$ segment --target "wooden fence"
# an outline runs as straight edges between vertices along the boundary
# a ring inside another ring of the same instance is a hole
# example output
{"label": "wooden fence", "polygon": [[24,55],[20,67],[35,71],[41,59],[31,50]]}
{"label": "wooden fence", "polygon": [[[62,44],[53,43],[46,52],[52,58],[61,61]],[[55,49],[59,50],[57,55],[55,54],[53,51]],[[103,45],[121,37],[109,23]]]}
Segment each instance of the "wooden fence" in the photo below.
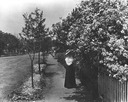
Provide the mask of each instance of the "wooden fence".
{"label": "wooden fence", "polygon": [[117,80],[102,73],[101,72],[98,76],[98,87],[99,95],[102,97],[103,101],[104,102],[128,102],[128,81],[123,83],[122,83]]}

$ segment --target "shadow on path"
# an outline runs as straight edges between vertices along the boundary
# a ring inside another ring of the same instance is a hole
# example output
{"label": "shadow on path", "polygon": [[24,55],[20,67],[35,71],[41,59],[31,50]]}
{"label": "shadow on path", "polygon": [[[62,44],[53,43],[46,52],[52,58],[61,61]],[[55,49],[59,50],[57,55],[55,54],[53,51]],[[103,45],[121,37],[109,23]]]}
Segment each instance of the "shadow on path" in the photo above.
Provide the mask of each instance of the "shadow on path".
{"label": "shadow on path", "polygon": [[66,97],[62,97],[65,99],[70,101],[71,100],[75,100],[77,102],[92,102],[91,95],[91,93],[84,87],[80,85],[80,87],[79,85],[75,92],[72,93],[74,94]]}
{"label": "shadow on path", "polygon": [[56,64],[52,64],[48,63],[47,66],[51,66]]}
{"label": "shadow on path", "polygon": [[52,72],[48,72],[50,73],[45,73],[45,77],[49,78],[47,77],[51,78],[49,77],[54,77],[56,75],[60,75],[58,73]]}
{"label": "shadow on path", "polygon": [[46,82],[46,87],[44,89],[44,100],[40,101],[37,102],[94,102],[91,99],[91,93],[87,90],[88,89],[80,85],[80,83],[80,82],[77,78],[76,81],[77,85],[79,85],[77,88],[68,89],[64,87],[65,73],[65,68],[59,63],[51,56],[48,57],[48,62],[49,64],[47,68],[46,69],[46,73],[45,71],[46,75],[45,74]]}

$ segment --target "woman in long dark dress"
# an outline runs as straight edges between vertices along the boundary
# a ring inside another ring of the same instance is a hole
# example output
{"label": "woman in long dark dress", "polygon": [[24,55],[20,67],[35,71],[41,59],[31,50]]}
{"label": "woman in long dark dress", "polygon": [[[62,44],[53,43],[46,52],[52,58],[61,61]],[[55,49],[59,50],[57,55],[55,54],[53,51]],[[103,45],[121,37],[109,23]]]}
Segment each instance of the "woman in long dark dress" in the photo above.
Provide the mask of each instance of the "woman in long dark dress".
{"label": "woman in long dark dress", "polygon": [[66,54],[65,59],[65,66],[64,66],[66,69],[65,80],[64,87],[67,88],[75,88],[76,87],[75,74],[75,69],[73,61],[73,55],[70,51],[70,53]]}

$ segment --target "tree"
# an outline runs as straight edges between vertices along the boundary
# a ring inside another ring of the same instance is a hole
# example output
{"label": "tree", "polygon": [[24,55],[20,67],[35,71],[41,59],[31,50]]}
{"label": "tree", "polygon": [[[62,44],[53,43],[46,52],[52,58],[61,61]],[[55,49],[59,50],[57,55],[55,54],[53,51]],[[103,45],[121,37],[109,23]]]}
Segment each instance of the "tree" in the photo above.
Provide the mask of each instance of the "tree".
{"label": "tree", "polygon": [[20,49],[19,45],[20,41],[17,37],[9,33],[5,33],[1,31],[0,32],[0,55],[4,54],[2,55],[8,54],[6,55],[13,54],[18,54],[18,50]]}
{"label": "tree", "polygon": [[[39,13],[38,11],[40,10],[36,9],[35,12],[31,12],[30,14],[25,13],[27,14],[23,14],[23,15],[25,22],[25,27],[23,27],[22,32],[20,35],[21,37],[27,52],[31,61],[31,72],[32,82],[32,86],[34,89],[33,76],[33,67],[35,55],[37,51],[37,49],[38,49],[40,48],[40,44],[38,43],[37,40],[40,36],[41,31],[40,31],[42,27],[45,27],[41,24],[44,22],[44,19],[42,19],[43,12]],[[39,44],[39,46],[37,46],[38,44]],[[43,28],[42,30],[44,30]]]}
{"label": "tree", "polygon": [[51,37],[46,37],[46,38],[42,40],[41,44],[42,48],[41,46],[41,50],[43,57],[43,63],[47,64],[46,63],[46,58],[45,60],[46,54],[48,54],[52,47],[52,42]]}
{"label": "tree", "polygon": [[36,42],[36,47],[38,54],[38,58],[39,72],[41,75],[40,66],[40,52],[43,46],[44,47],[43,45],[42,47],[43,43],[45,43],[44,41],[42,44],[42,40],[43,42],[44,40],[47,36],[48,28],[46,28],[44,22],[45,24],[45,18],[43,16],[43,11],[42,11],[37,8],[34,13],[33,11],[31,14],[33,26],[32,30],[33,29],[34,36],[33,37],[35,38]]}

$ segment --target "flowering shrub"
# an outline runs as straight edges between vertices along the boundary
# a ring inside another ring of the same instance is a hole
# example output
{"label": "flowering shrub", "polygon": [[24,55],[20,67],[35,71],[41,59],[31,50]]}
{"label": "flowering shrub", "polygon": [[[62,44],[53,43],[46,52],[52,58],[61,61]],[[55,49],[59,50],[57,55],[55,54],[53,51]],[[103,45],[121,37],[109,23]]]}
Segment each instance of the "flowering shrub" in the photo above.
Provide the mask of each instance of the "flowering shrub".
{"label": "flowering shrub", "polygon": [[88,62],[93,65],[103,64],[108,72],[109,72],[109,75],[118,79],[121,81],[123,81],[127,80],[128,60],[128,51],[126,47],[128,42],[128,32],[127,30],[128,26],[127,17],[128,17],[127,13],[127,9],[126,5],[122,4],[121,0],[111,1],[113,0],[92,0],[90,1],[83,1],[80,6],[79,13],[82,15],[81,18],[77,19],[74,25],[72,25],[70,32],[70,37],[68,37],[68,44],[72,46],[72,45],[76,45],[79,52],[81,56],[81,59],[85,60],[82,63]]}
{"label": "flowering shrub", "polygon": [[117,37],[113,36],[111,36],[110,39],[107,44],[109,49],[107,49],[103,48],[102,51],[101,56],[102,54],[103,58],[104,59],[100,60],[100,64],[101,62],[105,67],[106,65],[108,69],[107,70],[109,73],[109,75],[119,79],[120,81],[124,81],[128,80],[126,79],[127,71],[125,70],[128,70],[128,50],[125,49],[125,43],[124,39],[120,38],[121,39],[117,39]]}
{"label": "flowering shrub", "polygon": [[[122,0],[85,0],[87,1],[82,1],[80,5],[76,8],[71,13],[67,18],[62,21],[61,27],[59,26],[61,29],[55,30],[59,31],[64,32],[66,33],[63,35],[63,34],[59,32],[56,39],[64,42],[65,40],[65,44],[72,47],[74,51],[76,51],[80,58],[79,57],[81,63],[79,64],[83,64],[86,62],[91,65],[89,66],[91,67],[96,66],[100,64],[104,65],[110,76],[114,77],[122,81],[123,81],[127,80],[128,60],[128,50],[127,46],[128,42],[128,10],[127,3]],[[66,36],[61,38],[63,38],[63,40],[59,39],[60,35]]]}

